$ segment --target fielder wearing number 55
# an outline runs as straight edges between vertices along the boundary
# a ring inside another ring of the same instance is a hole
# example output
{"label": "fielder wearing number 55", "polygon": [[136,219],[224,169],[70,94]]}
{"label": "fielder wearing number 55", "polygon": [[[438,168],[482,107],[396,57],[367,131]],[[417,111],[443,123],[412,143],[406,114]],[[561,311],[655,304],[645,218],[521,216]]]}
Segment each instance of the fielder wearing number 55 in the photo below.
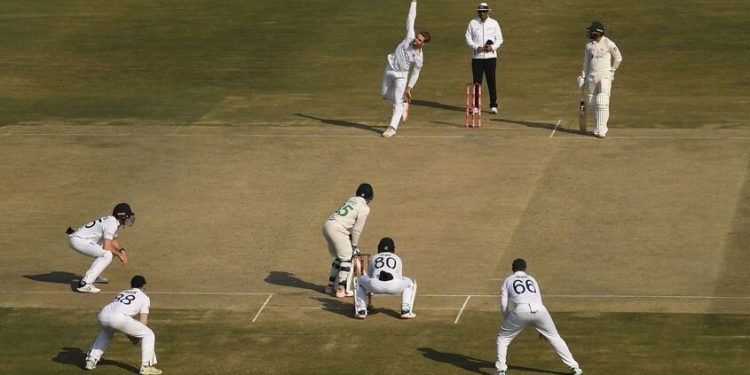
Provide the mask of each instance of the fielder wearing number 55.
{"label": "fielder wearing number 55", "polygon": [[357,189],[355,195],[342,204],[337,210],[330,214],[323,225],[322,232],[328,246],[329,253],[333,258],[328,282],[324,292],[332,294],[339,298],[350,297],[354,295],[352,288],[353,279],[352,266],[352,259],[354,254],[359,253],[358,243],[370,211],[369,204],[375,196],[372,186],[367,183],[361,183]]}
{"label": "fielder wearing number 55", "polygon": [[83,255],[94,258],[93,263],[78,284],[77,291],[84,293],[97,293],[101,290],[94,286],[94,282],[101,283],[109,282],[101,274],[110,264],[114,256],[118,257],[124,266],[128,263],[128,258],[124,248],[119,243],[117,239],[119,230],[133,225],[135,221],[135,215],[128,203],[120,203],[115,206],[111,215],[95,219],[74,230],[70,226],[66,231],[70,247]]}

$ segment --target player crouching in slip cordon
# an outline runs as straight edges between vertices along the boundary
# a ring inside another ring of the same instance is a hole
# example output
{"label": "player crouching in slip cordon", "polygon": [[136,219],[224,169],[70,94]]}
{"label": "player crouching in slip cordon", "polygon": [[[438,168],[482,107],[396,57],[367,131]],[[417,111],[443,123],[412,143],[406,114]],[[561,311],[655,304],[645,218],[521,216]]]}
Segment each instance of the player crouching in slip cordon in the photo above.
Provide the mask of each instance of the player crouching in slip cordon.
{"label": "player crouching in slip cordon", "polygon": [[368,293],[377,294],[401,294],[401,319],[412,319],[417,316],[413,311],[417,288],[416,280],[402,276],[402,261],[395,253],[395,244],[392,238],[383,237],[378,244],[378,254],[371,259],[369,263],[368,272],[358,278],[354,296],[355,310],[355,317],[359,319],[365,319],[367,315],[367,299]]}

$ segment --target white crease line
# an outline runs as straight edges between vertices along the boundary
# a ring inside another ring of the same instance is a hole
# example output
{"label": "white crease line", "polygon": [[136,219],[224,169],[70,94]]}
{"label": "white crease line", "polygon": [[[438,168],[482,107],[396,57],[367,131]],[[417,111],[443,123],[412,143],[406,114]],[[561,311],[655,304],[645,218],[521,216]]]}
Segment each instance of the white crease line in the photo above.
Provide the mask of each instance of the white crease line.
{"label": "white crease line", "polygon": [[554,135],[561,122],[561,120],[558,120],[557,123],[551,133],[549,137],[552,138]]}
{"label": "white crease line", "polygon": [[254,324],[258,318],[263,310],[267,305],[273,296],[273,293],[270,293],[264,303],[256,314],[252,321]]}
{"label": "white crease line", "polygon": [[457,324],[461,316],[471,297],[471,295],[467,296],[454,321],[454,324]]}
{"label": "white crease line", "polygon": [[[590,294],[575,295],[569,294],[545,294],[544,297],[561,298],[569,298],[573,299],[578,298],[603,299],[611,298],[615,299],[619,298],[626,299],[691,299],[720,300],[750,300],[750,296],[720,296],[670,295],[614,295],[600,294],[602,295]],[[269,295],[269,292],[207,292],[149,291],[148,294],[175,295],[206,295],[221,296],[244,295],[248,296],[257,295]],[[499,298],[499,294],[479,294],[466,293],[462,294],[418,294],[419,297],[437,297],[464,298],[468,296],[480,298]],[[83,294],[70,291],[0,291],[0,295],[25,294]],[[104,291],[100,294],[116,294],[120,292],[108,292]],[[288,295],[301,295],[298,293],[289,293]]]}

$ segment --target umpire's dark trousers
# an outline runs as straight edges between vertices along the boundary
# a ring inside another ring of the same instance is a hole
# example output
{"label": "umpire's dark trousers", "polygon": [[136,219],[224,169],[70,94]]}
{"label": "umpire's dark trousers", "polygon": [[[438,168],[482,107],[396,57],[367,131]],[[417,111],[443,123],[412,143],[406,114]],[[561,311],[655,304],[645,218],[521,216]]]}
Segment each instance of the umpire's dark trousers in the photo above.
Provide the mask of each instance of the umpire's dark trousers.
{"label": "umpire's dark trousers", "polygon": [[[487,82],[490,98],[490,107],[498,107],[496,84],[496,70],[497,58],[491,58],[485,59],[473,58],[472,63],[473,83],[479,83],[481,86],[483,79],[483,75],[487,77]],[[478,106],[480,103],[474,103]]]}

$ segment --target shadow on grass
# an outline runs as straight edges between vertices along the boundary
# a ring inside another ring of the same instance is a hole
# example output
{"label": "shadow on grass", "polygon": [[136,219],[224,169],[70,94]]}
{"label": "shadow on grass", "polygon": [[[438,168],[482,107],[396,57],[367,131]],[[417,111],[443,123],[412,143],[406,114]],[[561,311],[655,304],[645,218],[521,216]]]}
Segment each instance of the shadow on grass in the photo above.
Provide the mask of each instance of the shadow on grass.
{"label": "shadow on grass", "polygon": [[380,134],[382,133],[381,127],[372,126],[343,120],[318,118],[313,116],[299,113],[295,113],[296,116],[319,121],[326,124],[338,126],[358,129],[375,132],[375,133]]}
{"label": "shadow on grass", "polygon": [[[74,366],[85,370],[84,364],[85,366],[86,353],[79,348],[67,347],[63,347],[59,353],[52,359],[54,362]],[[118,361],[103,359],[98,362],[97,367],[108,366],[115,366],[127,371],[138,374],[141,369]]]}
{"label": "shadow on grass", "polygon": [[[439,362],[447,363],[468,371],[480,374],[494,374],[495,370],[495,362],[484,360],[455,353],[438,351],[432,348],[421,347],[417,349],[421,352],[423,356],[434,361]],[[538,373],[564,375],[570,374],[565,372],[559,372],[520,366],[514,366],[508,366],[510,370],[519,370]],[[488,367],[489,371],[481,370]]]}
{"label": "shadow on grass", "polygon": [[284,271],[271,271],[265,279],[267,283],[276,285],[292,287],[311,290],[316,291],[321,293],[325,293],[325,286],[315,284],[302,280],[297,277],[292,273]]}
{"label": "shadow on grass", "polygon": [[[445,352],[438,351],[432,348],[421,347],[417,349],[421,352],[423,356],[437,362],[447,363],[468,371],[480,374],[493,374],[495,370],[494,369],[495,363],[481,359],[471,357],[455,353]],[[479,370],[483,368],[489,368],[491,369],[487,372]]]}
{"label": "shadow on grass", "polygon": [[416,100],[412,100],[409,105],[415,106],[419,106],[428,107],[447,110],[464,112],[467,110],[463,107],[449,105],[433,101]]}
{"label": "shadow on grass", "polygon": [[45,274],[29,275],[23,275],[24,278],[30,279],[35,281],[51,283],[68,284],[72,283],[76,279],[81,279],[78,275],[70,272],[52,271]]}

